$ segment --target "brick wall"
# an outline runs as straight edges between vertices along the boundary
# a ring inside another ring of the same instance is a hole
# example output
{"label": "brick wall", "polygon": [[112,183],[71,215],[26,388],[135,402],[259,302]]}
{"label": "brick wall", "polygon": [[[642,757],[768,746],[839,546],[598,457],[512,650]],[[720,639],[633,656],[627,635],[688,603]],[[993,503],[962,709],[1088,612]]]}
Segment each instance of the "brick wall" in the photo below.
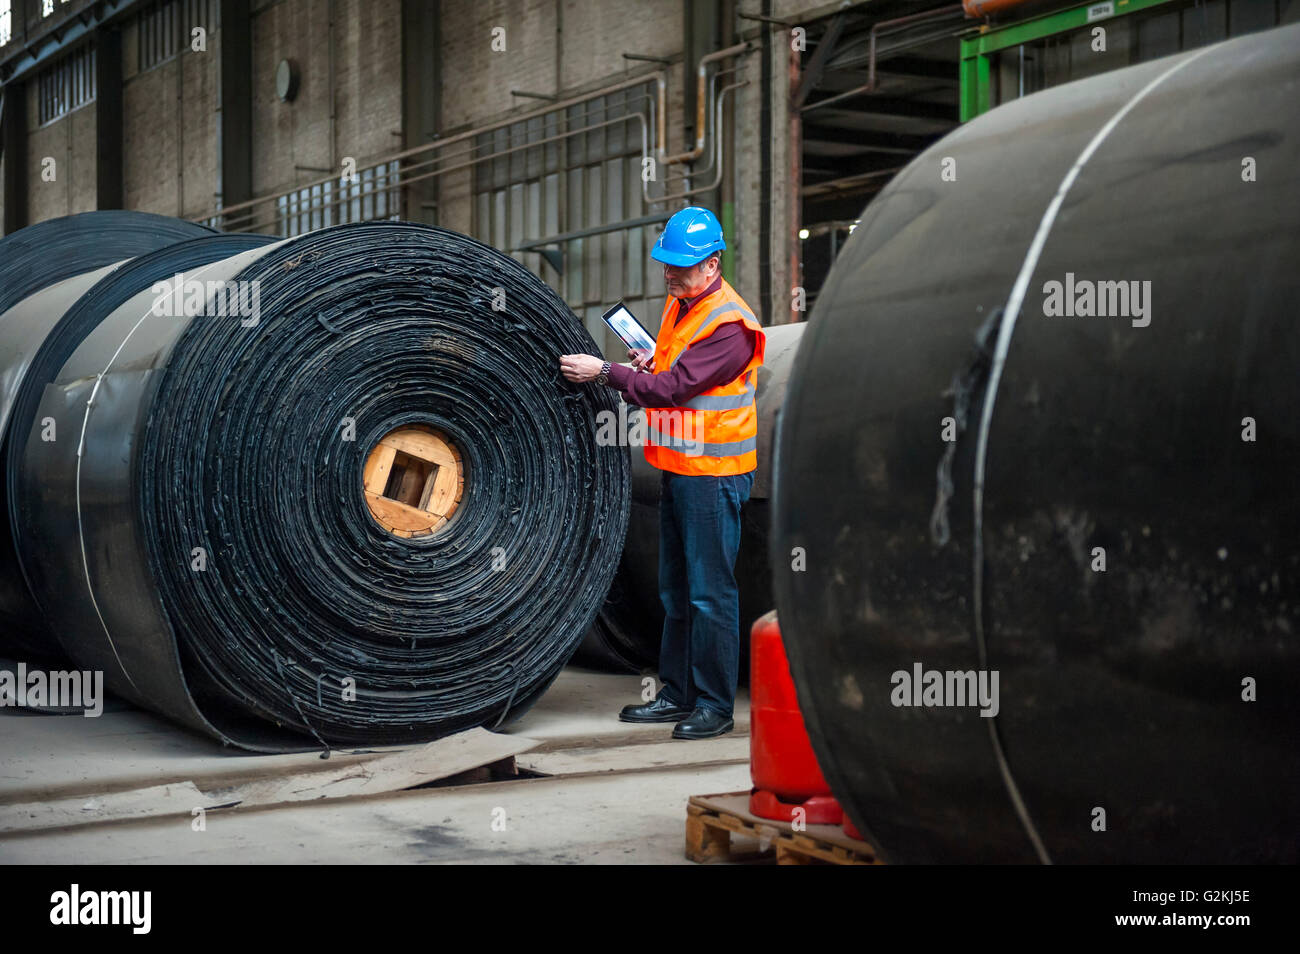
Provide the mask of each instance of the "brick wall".
{"label": "brick wall", "polygon": [[[626,53],[667,58],[681,53],[683,44],[682,3],[675,0],[563,0],[563,36],[562,82],[566,88],[577,88],[627,70],[629,63],[621,54]],[[631,62],[638,71],[647,67],[645,62]],[[680,75],[680,66],[674,68],[674,79]]]}
{"label": "brick wall", "polygon": [[[94,102],[87,104],[42,127],[36,125],[38,118],[36,91],[38,83],[30,83],[28,89],[28,152],[27,156],[28,222],[32,223],[73,213],[92,210],[96,207],[95,139],[96,125]],[[43,178],[46,157],[54,159],[52,182]]]}
{"label": "brick wall", "polygon": [[[122,32],[123,78],[123,205],[129,209],[190,218],[204,213],[213,205],[217,182],[217,140],[220,33],[212,24],[184,24],[185,44],[173,58],[140,72],[139,68],[139,36],[137,20],[127,21]],[[206,28],[206,50],[192,50],[190,30],[196,25]]]}
{"label": "brick wall", "polygon": [[[510,95],[512,90],[568,97],[648,71],[647,62],[625,60],[623,53],[680,59],[682,48],[682,3],[674,0],[442,0],[442,132],[448,134],[544,107],[543,100]],[[473,170],[454,171],[439,180],[438,221],[443,226],[474,235],[476,231],[472,203]],[[681,65],[669,70],[669,153],[683,149]],[[493,51],[493,28],[505,28],[505,51]],[[658,313],[646,316],[653,328]],[[627,126],[632,135],[639,136],[635,126]]]}
{"label": "brick wall", "polygon": [[[539,101],[510,96],[512,88],[549,95],[556,93],[556,0],[442,0],[442,31],[443,125],[446,130],[473,124],[520,106],[537,106]],[[505,51],[492,50],[493,29],[505,29]]]}
{"label": "brick wall", "polygon": [[402,79],[401,0],[344,0],[337,4],[336,53],[337,162],[349,154],[362,162],[399,150],[402,146]]}
{"label": "brick wall", "polygon": [[[331,142],[328,63],[329,7],[327,0],[295,0],[266,6],[252,15],[252,165],[254,194],[261,194],[321,177],[326,173],[296,167],[335,168]],[[275,92],[275,69],[283,58],[296,62],[300,75],[296,98],[291,102],[281,102]]]}
{"label": "brick wall", "polygon": [[[340,171],[343,158],[350,156],[361,166],[400,149],[402,121],[400,0],[285,0],[256,9],[252,17],[253,51],[253,188],[257,195],[320,179]],[[275,92],[275,69],[282,58],[296,61],[301,74],[295,100],[281,103]],[[331,123],[330,94],[330,10],[334,16],[333,43],[335,115]]]}
{"label": "brick wall", "polygon": [[143,73],[135,73],[136,59],[132,48],[129,60],[131,75],[123,90],[123,201],[126,208],[175,216],[180,208],[177,147],[180,134],[177,121],[182,110],[178,108],[177,60],[167,62]]}
{"label": "brick wall", "polygon": [[[178,118],[180,159],[177,170],[179,203],[176,214],[187,218],[202,215],[213,206],[218,178],[218,124],[220,36],[209,29],[206,51],[201,52],[188,49],[180,55],[176,68],[180,71],[181,110]],[[129,147],[124,141],[124,151]]]}

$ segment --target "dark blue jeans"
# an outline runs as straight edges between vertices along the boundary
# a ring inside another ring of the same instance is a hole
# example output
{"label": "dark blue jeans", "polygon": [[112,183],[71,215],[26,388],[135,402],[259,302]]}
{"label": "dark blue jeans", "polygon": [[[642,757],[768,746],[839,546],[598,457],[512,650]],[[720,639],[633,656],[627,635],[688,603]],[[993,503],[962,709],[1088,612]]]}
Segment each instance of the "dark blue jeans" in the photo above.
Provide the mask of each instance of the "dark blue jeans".
{"label": "dark blue jeans", "polygon": [[733,574],[739,546],[741,505],[748,499],[755,473],[726,476],[688,476],[664,471],[661,485],[659,586],[665,618],[660,654],[661,695],[676,705],[708,708],[731,717],[738,677],[740,644],[738,588]]}

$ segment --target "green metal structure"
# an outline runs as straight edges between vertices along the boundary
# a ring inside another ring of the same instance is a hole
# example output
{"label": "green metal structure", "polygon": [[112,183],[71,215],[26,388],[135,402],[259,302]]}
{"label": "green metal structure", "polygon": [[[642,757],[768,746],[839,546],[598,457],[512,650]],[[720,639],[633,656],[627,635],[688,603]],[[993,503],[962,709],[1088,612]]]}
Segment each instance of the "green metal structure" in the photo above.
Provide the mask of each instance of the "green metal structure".
{"label": "green metal structure", "polygon": [[1143,10],[1171,3],[1176,0],[1107,0],[1107,2],[1090,2],[1023,21],[984,29],[979,34],[962,39],[960,57],[960,119],[964,123],[991,109],[991,74],[992,54],[1030,42],[1088,27]]}

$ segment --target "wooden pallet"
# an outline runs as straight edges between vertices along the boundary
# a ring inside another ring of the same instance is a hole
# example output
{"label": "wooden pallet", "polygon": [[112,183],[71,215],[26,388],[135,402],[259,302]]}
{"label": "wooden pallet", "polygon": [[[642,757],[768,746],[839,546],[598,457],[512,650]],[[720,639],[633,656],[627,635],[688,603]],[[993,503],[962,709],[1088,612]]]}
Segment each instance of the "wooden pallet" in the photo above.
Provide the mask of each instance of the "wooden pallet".
{"label": "wooden pallet", "polygon": [[748,811],[749,792],[690,797],[688,802],[686,824],[686,858],[699,863],[770,863],[798,865],[818,864],[865,865],[882,863],[869,843],[851,838],[838,826],[811,824],[803,831],[795,831],[790,823],[761,818]]}

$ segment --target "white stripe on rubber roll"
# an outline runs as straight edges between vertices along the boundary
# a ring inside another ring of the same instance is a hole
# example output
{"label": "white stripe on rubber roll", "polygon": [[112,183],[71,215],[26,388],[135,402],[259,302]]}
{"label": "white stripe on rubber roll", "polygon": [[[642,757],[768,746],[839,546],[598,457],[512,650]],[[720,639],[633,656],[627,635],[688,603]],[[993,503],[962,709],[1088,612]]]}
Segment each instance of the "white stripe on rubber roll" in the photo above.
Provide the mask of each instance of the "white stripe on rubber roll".
{"label": "white stripe on rubber roll", "polygon": [[[1011,340],[1029,283],[1064,200],[1083,168],[1109,135],[1137,104],[1165,80],[1215,47],[1207,47],[1171,66],[1144,86],[1101,127],[1077,158],[1059,185],[1041,220],[1016,279],[1006,306],[995,349],[977,439],[974,468],[973,506],[974,512],[973,530],[974,620],[981,668],[987,668],[987,654],[983,628],[983,575],[982,514],[988,438],[995,401]],[[1012,776],[998,737],[994,719],[986,720],[1007,793],[1041,862],[1050,864],[1051,860],[1030,818],[1027,808]]]}

